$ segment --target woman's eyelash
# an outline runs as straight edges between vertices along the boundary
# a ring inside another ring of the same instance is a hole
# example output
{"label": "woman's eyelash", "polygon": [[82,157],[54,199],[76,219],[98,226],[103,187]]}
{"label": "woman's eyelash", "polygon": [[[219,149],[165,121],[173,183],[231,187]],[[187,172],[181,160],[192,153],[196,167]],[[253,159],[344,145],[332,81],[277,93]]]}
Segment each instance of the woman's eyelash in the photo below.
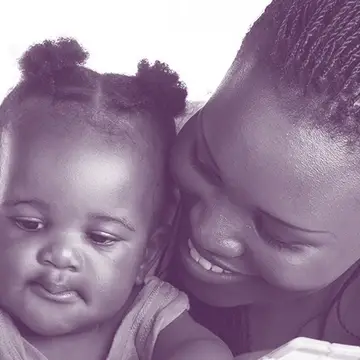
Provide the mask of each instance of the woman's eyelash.
{"label": "woman's eyelash", "polygon": [[279,239],[275,239],[275,238],[266,234],[267,235],[262,235],[261,238],[272,247],[280,251],[288,250],[291,251],[295,251],[299,250],[299,245],[297,244],[291,244],[283,241]]}
{"label": "woman's eyelash", "polygon": [[295,252],[301,250],[302,245],[286,242],[276,236],[272,235],[271,235],[265,230],[263,225],[262,223],[262,219],[258,218],[256,221],[256,226],[257,232],[261,239],[273,248],[279,251],[293,251]]}

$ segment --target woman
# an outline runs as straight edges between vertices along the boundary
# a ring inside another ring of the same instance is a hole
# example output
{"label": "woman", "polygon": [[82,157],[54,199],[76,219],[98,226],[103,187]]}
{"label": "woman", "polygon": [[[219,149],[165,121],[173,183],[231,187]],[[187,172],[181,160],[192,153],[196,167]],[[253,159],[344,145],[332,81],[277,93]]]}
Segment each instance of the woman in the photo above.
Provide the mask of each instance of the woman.
{"label": "woman", "polygon": [[274,0],[249,31],[229,71],[211,99],[183,128],[174,149],[172,163],[174,176],[182,192],[185,216],[181,228],[177,257],[170,280],[193,295],[193,316],[224,339],[236,355],[275,348],[297,336],[304,336],[342,343],[360,345],[360,319],[357,297],[360,292],[359,270],[360,248],[360,148],[359,141],[360,70],[360,2],[352,0]]}

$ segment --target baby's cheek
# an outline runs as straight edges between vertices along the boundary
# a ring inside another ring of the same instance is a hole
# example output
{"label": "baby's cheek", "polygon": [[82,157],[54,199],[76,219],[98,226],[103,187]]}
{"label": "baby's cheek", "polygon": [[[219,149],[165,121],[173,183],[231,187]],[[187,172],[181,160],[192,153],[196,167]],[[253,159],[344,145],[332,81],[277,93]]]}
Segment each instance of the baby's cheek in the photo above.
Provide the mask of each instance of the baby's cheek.
{"label": "baby's cheek", "polygon": [[33,279],[36,272],[36,259],[34,253],[28,248],[17,246],[8,247],[4,251],[0,251],[0,293],[1,301],[10,301],[10,303],[22,292],[27,283]]}
{"label": "baby's cheek", "polygon": [[94,278],[96,278],[96,283],[93,282],[93,288],[92,290],[94,294],[101,294],[101,299],[98,298],[101,307],[105,306],[109,307],[109,310],[115,306],[121,308],[122,304],[126,301],[136,283],[136,279],[139,272],[140,267],[138,258],[134,257],[135,253],[128,252],[126,256],[119,257],[115,259],[98,262],[96,269],[93,268]]}
{"label": "baby's cheek", "polygon": [[137,246],[134,244],[128,244],[124,242],[119,244],[116,249],[103,253],[97,254],[96,259],[93,257],[89,259],[92,265],[94,274],[103,278],[103,283],[107,284],[109,282],[125,282],[123,283],[134,281],[144,258],[144,250],[141,246]]}

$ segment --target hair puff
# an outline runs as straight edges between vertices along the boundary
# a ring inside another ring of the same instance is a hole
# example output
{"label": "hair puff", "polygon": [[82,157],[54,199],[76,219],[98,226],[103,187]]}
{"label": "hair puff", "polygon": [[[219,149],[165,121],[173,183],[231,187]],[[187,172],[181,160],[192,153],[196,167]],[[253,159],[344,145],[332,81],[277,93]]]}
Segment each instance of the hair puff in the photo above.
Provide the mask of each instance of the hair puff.
{"label": "hair puff", "polygon": [[152,66],[147,59],[144,59],[139,62],[136,78],[145,96],[153,107],[166,116],[174,118],[184,112],[186,105],[187,89],[185,84],[179,80],[179,75],[169,68],[167,64],[157,60]]}
{"label": "hair puff", "polygon": [[19,63],[23,79],[39,78],[37,79],[46,78],[52,78],[55,73],[62,70],[76,67],[85,63],[88,57],[88,53],[84,50],[76,40],[69,38],[61,38],[55,41],[47,40],[39,44],[34,45],[27,50],[20,60]]}

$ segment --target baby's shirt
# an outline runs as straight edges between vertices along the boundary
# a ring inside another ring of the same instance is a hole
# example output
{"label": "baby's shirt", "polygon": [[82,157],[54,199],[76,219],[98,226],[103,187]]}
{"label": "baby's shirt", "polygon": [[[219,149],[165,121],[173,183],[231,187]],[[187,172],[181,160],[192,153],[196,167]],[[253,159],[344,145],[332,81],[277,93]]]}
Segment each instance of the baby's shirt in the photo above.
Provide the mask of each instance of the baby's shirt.
{"label": "baby's shirt", "polygon": [[[181,292],[171,285],[155,277],[147,279],[143,288],[139,293],[128,313],[124,318],[116,333],[108,356],[106,360],[151,360],[157,338],[160,332],[184,312],[189,309],[189,302],[185,293]],[[22,337],[10,318],[6,313],[0,311],[0,360],[47,360],[47,358],[43,355]]]}

